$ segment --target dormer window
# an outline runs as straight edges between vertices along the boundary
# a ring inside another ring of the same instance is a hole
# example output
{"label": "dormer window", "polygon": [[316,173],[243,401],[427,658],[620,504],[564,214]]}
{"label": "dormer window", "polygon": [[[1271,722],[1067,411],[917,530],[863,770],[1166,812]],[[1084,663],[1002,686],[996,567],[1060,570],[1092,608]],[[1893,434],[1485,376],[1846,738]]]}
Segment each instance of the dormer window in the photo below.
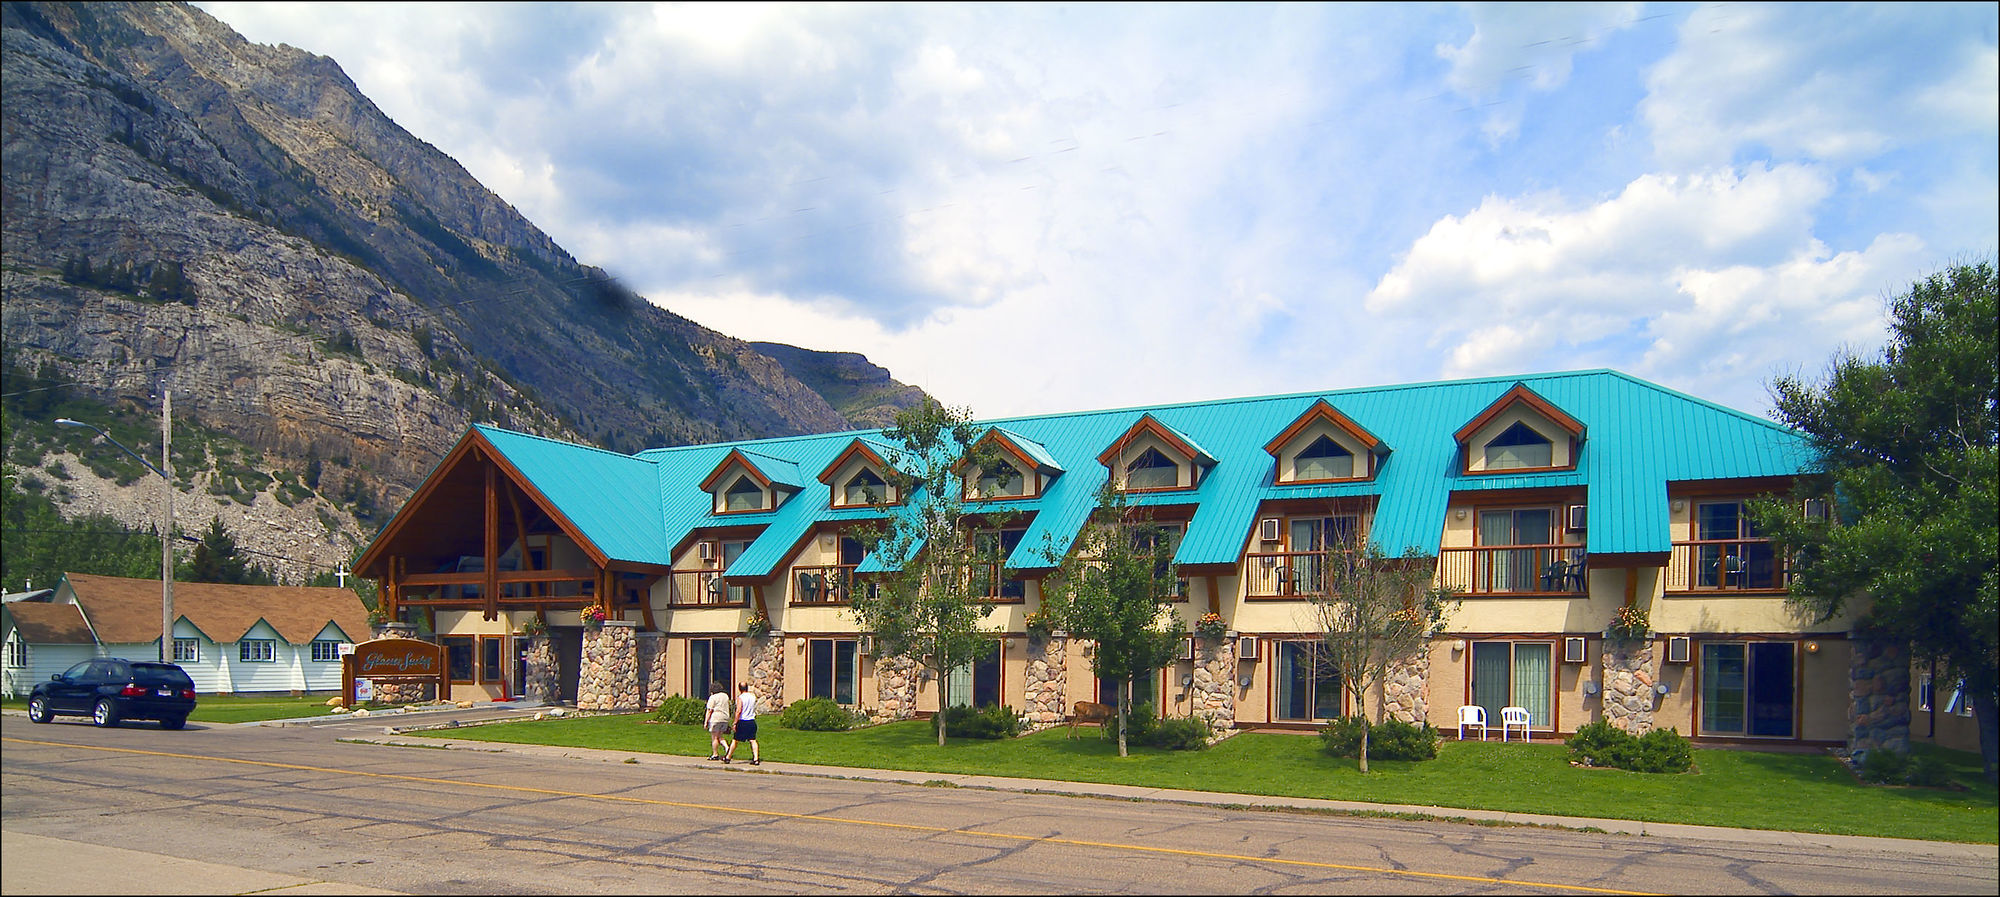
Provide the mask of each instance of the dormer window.
{"label": "dormer window", "polygon": [[1487,443],[1484,449],[1485,470],[1545,468],[1552,466],[1553,448],[1551,441],[1524,423],[1518,421]]}
{"label": "dormer window", "polygon": [[739,476],[725,491],[723,496],[724,512],[731,512],[763,510],[765,502],[764,492],[758,484],[747,476]]}
{"label": "dormer window", "polygon": [[1328,437],[1323,435],[1295,456],[1295,478],[1302,480],[1345,479],[1353,477],[1354,465],[1354,454]]}
{"label": "dormer window", "polygon": [[1026,494],[1026,480],[1020,470],[1002,459],[994,463],[990,468],[981,470],[977,485],[977,498],[989,498],[1019,497]]}
{"label": "dormer window", "polygon": [[889,494],[886,482],[870,468],[862,467],[844,483],[842,491],[842,504],[847,505],[871,505],[885,499]]}
{"label": "dormer window", "polygon": [[1129,490],[1170,489],[1179,485],[1180,475],[1179,466],[1156,449],[1148,448],[1141,456],[1126,466],[1124,473],[1124,489]]}

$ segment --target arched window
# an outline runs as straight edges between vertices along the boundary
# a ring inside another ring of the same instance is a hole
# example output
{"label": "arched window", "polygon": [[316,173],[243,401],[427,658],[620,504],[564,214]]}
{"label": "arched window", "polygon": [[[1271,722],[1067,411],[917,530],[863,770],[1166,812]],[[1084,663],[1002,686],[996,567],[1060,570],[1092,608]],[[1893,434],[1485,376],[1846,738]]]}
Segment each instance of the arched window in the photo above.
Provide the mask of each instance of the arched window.
{"label": "arched window", "polygon": [[1520,422],[1516,422],[1484,447],[1485,466],[1487,470],[1526,468],[1544,468],[1552,465],[1552,443],[1532,428]]}
{"label": "arched window", "polygon": [[1125,490],[1170,489],[1179,485],[1180,475],[1178,466],[1155,448],[1149,448],[1125,468],[1124,485]]}
{"label": "arched window", "polygon": [[748,511],[761,510],[764,506],[763,490],[748,476],[739,476],[724,493],[724,511]]}
{"label": "arched window", "polygon": [[863,467],[847,481],[843,488],[842,503],[846,505],[868,505],[887,499],[888,495],[887,485],[883,479],[867,467]]}
{"label": "arched window", "polygon": [[1346,479],[1354,477],[1354,459],[1353,454],[1327,436],[1323,435],[1297,454],[1294,464],[1294,480]]}

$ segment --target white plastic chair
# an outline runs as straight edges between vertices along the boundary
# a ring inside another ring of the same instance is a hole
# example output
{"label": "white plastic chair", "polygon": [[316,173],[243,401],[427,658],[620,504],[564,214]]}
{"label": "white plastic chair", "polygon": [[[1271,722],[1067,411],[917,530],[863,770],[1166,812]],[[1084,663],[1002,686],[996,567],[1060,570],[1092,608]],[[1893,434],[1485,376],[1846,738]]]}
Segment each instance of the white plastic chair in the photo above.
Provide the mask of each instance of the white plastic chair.
{"label": "white plastic chair", "polygon": [[1502,708],[1501,713],[1503,724],[1503,742],[1507,741],[1510,730],[1517,726],[1522,730],[1524,740],[1531,740],[1530,728],[1531,716],[1528,710],[1522,707],[1512,706]]}
{"label": "white plastic chair", "polygon": [[1483,742],[1487,737],[1487,720],[1485,708],[1479,705],[1465,705],[1458,708],[1458,738],[1462,741],[1465,736],[1465,731],[1468,726],[1477,727]]}

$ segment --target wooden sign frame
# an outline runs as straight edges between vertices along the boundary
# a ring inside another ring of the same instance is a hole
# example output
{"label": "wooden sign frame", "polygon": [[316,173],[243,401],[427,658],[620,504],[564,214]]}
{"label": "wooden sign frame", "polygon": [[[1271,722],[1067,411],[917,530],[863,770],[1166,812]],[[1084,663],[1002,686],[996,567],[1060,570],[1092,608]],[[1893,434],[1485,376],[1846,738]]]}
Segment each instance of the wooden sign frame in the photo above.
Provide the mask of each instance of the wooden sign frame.
{"label": "wooden sign frame", "polygon": [[342,695],[350,707],[355,703],[355,679],[365,678],[373,682],[433,682],[436,688],[435,694],[438,700],[449,700],[449,685],[445,646],[415,639],[401,638],[382,638],[356,644],[352,653],[342,657]]}

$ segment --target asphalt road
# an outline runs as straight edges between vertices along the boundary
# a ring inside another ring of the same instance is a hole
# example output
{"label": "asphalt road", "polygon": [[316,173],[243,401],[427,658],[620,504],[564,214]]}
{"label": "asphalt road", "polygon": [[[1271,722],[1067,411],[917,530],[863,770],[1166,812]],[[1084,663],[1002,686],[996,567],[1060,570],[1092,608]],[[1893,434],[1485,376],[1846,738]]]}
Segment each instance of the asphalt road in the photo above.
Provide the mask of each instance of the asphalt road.
{"label": "asphalt road", "polygon": [[171,733],[143,723],[106,731],[68,720],[38,727],[11,713],[0,721],[0,892],[25,893],[782,893],[839,891],[941,893],[1808,893],[1995,894],[2000,885],[1993,846],[1899,844],[1876,838],[1793,842],[1785,837],[1667,837],[1344,816],[827,777],[776,762],[725,768],[699,760],[554,749],[434,749],[336,740],[344,735],[386,741],[381,718],[315,727],[199,726]]}

